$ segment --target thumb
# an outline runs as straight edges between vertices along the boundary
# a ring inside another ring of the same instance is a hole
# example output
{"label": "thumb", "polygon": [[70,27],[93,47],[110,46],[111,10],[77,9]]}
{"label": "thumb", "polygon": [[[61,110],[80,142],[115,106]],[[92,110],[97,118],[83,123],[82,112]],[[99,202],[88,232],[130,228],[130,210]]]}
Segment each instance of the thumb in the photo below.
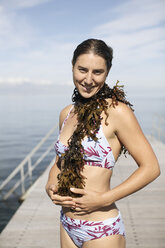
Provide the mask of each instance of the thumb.
{"label": "thumb", "polygon": [[50,190],[54,192],[57,192],[57,187],[53,184],[52,183],[49,187],[49,191]]}
{"label": "thumb", "polygon": [[76,194],[80,194],[85,195],[86,193],[87,192],[83,189],[77,188],[70,188],[71,191]]}

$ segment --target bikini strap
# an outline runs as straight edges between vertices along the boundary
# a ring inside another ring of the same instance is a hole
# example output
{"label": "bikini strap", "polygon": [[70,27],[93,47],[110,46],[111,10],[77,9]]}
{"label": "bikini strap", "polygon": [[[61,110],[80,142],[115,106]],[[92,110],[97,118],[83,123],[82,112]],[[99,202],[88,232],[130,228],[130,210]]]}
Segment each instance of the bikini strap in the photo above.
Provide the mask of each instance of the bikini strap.
{"label": "bikini strap", "polygon": [[71,112],[74,106],[75,105],[72,105],[67,115],[62,124],[60,132],[60,134],[62,130]]}

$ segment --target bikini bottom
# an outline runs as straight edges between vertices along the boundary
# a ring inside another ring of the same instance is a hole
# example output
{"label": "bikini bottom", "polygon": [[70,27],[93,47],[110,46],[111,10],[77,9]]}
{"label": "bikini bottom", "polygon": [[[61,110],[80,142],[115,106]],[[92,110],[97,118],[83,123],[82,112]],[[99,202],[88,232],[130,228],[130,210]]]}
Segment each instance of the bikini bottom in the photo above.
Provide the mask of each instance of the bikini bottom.
{"label": "bikini bottom", "polygon": [[125,230],[121,215],[119,210],[117,217],[111,218],[101,221],[89,221],[85,220],[73,219],[65,215],[61,209],[61,214],[60,219],[63,226],[66,231],[70,237],[77,247],[81,248],[84,242],[97,239],[108,236],[113,235],[117,235],[119,234],[125,237]]}

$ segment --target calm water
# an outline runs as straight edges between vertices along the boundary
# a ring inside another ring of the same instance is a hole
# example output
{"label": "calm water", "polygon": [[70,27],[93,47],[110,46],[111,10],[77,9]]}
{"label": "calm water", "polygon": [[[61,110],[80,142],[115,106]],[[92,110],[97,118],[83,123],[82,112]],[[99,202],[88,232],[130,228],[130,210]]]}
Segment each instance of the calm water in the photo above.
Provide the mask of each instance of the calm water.
{"label": "calm water", "polygon": [[[58,121],[59,112],[63,107],[71,102],[70,97],[72,90],[66,88],[59,94],[54,92],[50,94],[32,94],[34,95],[18,93],[20,94],[10,94],[0,95],[0,184],[10,173],[24,158],[35,146],[41,139]],[[146,97],[146,95],[138,95],[130,94],[129,100],[134,104],[135,114],[145,134],[152,134],[152,125],[155,112],[165,116],[165,97],[158,93],[153,99],[152,95]],[[12,197],[8,202],[0,202],[0,231],[2,230],[17,208],[18,208],[19,204],[16,197]],[[49,163],[54,155],[53,151],[49,157],[42,166],[43,168],[38,171],[36,176],[40,175]],[[53,138],[55,141],[57,133],[55,133]]]}

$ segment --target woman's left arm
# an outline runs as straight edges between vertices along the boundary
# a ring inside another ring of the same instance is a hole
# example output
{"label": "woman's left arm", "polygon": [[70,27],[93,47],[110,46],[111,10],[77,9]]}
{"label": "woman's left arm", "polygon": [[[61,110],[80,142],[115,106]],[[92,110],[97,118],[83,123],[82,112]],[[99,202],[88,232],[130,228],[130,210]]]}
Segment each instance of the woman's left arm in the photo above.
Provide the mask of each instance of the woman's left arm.
{"label": "woman's left arm", "polygon": [[138,166],[137,170],[128,178],[122,183],[108,192],[103,195],[104,200],[106,206],[112,203],[139,190],[151,182],[155,179],[160,175],[160,170],[159,166],[158,161],[153,151],[151,146],[144,135],[133,112],[129,107],[122,103],[121,102],[114,112],[115,125],[116,129],[115,132],[117,136],[120,141],[127,149],[136,162]]}
{"label": "woman's left arm", "polygon": [[[127,149],[136,162],[139,167],[123,182],[109,191],[99,195],[100,204],[103,206],[109,206],[114,202],[135,192],[139,190],[151,182],[155,179],[160,175],[160,170],[159,166],[158,161],[153,151],[151,146],[144,135],[132,110],[126,105],[120,102],[119,104],[112,112],[114,123],[115,129],[115,133],[119,140]],[[81,205],[78,206],[81,207]]]}

